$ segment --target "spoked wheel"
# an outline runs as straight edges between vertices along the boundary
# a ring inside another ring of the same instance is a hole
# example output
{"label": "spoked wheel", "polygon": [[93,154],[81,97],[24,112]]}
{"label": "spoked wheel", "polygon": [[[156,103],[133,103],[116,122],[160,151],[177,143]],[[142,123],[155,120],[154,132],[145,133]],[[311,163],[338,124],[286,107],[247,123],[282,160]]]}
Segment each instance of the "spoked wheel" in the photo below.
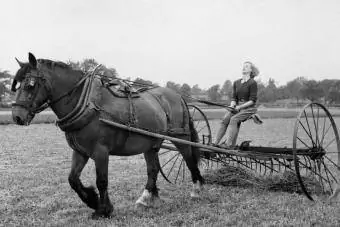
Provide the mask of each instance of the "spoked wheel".
{"label": "spoked wheel", "polygon": [[[181,183],[191,178],[190,172],[186,165],[185,161],[180,153],[174,144],[167,140],[163,141],[161,150],[159,152],[160,168],[160,172],[166,181],[176,184]],[[194,124],[194,127],[198,135],[198,141],[196,142],[203,144],[207,144],[211,143],[211,131],[210,127],[209,122],[203,111],[196,106],[192,105],[188,105],[190,114]]]}
{"label": "spoked wheel", "polygon": [[321,104],[316,103],[311,103],[306,105],[300,113],[295,123],[293,142],[293,149],[294,161],[297,177],[302,190],[309,199],[314,201],[313,195],[324,193],[328,194],[333,193],[336,184],[340,183],[338,178],[340,173],[340,143],[339,136],[335,122],[328,110]]}

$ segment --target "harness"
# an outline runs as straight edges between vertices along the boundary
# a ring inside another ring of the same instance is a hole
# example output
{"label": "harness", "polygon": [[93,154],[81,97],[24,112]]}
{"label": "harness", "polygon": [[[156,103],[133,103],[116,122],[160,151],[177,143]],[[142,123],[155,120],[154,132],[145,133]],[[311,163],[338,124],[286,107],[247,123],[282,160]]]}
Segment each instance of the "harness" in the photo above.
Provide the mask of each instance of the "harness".
{"label": "harness", "polygon": [[37,107],[33,107],[33,102],[38,92],[39,88],[44,87],[49,94],[52,89],[50,82],[46,80],[42,72],[38,68],[26,74],[24,81],[24,90],[34,89],[33,92],[33,96],[31,96],[26,100],[18,100],[11,106],[19,106],[25,108],[29,113],[32,116],[46,109],[52,105],[57,103],[65,97],[70,95],[79,87],[84,84],[82,92],[80,97],[76,106],[72,111],[62,118],[57,120],[56,123],[63,131],[73,131],[81,128],[88,124],[95,115],[95,106],[89,102],[90,93],[94,77],[96,71],[100,66],[99,64],[92,72],[84,74],[86,75],[74,85],[73,88],[61,95],[57,98],[53,100],[49,96],[46,102]]}
{"label": "harness", "polygon": [[[26,109],[33,116],[38,113],[55,104],[67,96],[70,96],[76,89],[82,85],[82,90],[78,101],[74,109],[65,116],[56,121],[56,125],[64,132],[70,132],[81,129],[91,122],[96,116],[100,115],[101,118],[110,119],[116,122],[130,126],[136,127],[153,132],[164,134],[177,135],[185,135],[189,134],[188,122],[183,122],[182,128],[173,128],[171,124],[172,120],[170,115],[157,95],[149,93],[159,104],[166,115],[167,120],[168,130],[159,131],[139,127],[137,120],[134,99],[140,97],[140,92],[146,91],[152,88],[159,87],[153,85],[141,87],[140,89],[136,89],[121,79],[109,79],[105,77],[100,77],[103,88],[104,86],[114,97],[125,98],[128,100],[128,121],[124,122],[116,116],[97,105],[95,101],[91,100],[91,94],[96,71],[100,66],[99,64],[92,72],[88,73],[74,85],[72,89],[59,96],[59,97],[53,100],[49,96],[46,102],[37,107],[33,107],[33,102],[40,88],[44,87],[49,94],[52,89],[50,82],[46,80],[42,72],[38,68],[26,74],[24,81],[24,85],[34,87],[33,95],[30,99],[24,100],[19,100],[12,106],[20,106]],[[120,89],[112,89],[112,85],[118,85],[122,80],[123,82]],[[181,105],[185,111],[187,108],[186,103],[182,101]],[[187,114],[184,110],[184,119],[186,119]]]}

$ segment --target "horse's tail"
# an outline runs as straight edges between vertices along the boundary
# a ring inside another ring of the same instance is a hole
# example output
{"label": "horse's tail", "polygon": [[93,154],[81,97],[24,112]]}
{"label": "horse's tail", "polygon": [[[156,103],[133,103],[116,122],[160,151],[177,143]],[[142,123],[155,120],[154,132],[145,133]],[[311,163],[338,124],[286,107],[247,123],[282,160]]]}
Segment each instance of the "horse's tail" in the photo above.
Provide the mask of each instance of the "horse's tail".
{"label": "horse's tail", "polygon": [[[188,118],[189,127],[190,133],[190,138],[191,142],[199,142],[199,136],[194,126],[194,123],[192,117],[191,117],[189,108],[187,104],[187,103],[183,97],[182,98],[182,104],[185,107]],[[201,152],[199,148],[195,146],[191,146],[191,150],[193,158],[196,164],[198,164],[200,160],[200,154]]]}
{"label": "horse's tail", "polygon": [[[193,120],[191,116],[189,116],[189,126],[191,138],[192,143],[193,142],[199,142],[199,137],[197,132],[194,126]],[[198,163],[200,159],[200,153],[201,153],[199,148],[195,146],[191,146],[192,153],[196,163]],[[189,113],[189,110],[188,111]]]}

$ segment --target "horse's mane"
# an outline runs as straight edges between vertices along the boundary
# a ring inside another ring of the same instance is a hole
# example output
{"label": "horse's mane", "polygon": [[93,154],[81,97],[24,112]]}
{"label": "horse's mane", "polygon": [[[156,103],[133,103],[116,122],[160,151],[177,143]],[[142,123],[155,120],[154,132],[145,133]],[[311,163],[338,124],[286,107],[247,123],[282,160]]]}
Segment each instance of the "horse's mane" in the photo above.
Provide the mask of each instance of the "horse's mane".
{"label": "horse's mane", "polygon": [[72,67],[70,65],[60,61],[54,61],[47,59],[38,59],[37,62],[46,66],[51,69],[55,69],[53,68],[58,67],[66,69],[72,69]]}
{"label": "horse's mane", "polygon": [[[64,69],[68,69],[77,71],[79,71],[75,69],[70,65],[60,61],[55,61],[47,59],[37,59],[37,62],[45,66],[49,69],[53,70],[57,67]],[[23,63],[22,67],[18,70],[14,78],[14,80],[21,81],[25,78],[26,73],[31,69],[31,67],[29,63]]]}

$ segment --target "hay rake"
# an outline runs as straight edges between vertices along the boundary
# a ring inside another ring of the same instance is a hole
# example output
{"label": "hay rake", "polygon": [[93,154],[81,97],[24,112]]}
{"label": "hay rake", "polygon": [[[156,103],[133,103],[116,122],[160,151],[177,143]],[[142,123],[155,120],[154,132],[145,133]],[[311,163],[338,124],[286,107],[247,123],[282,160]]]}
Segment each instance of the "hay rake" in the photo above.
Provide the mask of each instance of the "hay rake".
{"label": "hay rake", "polygon": [[[340,170],[340,144],[339,135],[333,117],[323,105],[318,103],[310,103],[303,107],[296,120],[293,135],[293,143],[291,148],[283,147],[272,147],[250,146],[249,141],[245,141],[233,149],[225,149],[222,151],[216,147],[210,146],[212,138],[209,122],[203,111],[196,106],[191,106],[192,109],[191,114],[196,123],[196,129],[199,133],[200,139],[199,143],[210,147],[201,146],[202,156],[201,168],[207,169],[216,168],[226,165],[241,167],[254,171],[257,175],[270,176],[287,172],[294,172],[302,191],[310,200],[314,200],[312,196],[320,193],[324,193],[328,194],[332,193],[339,182]],[[168,182],[177,183],[185,180],[185,165],[181,164],[183,161],[174,147],[167,147],[160,152],[160,158],[163,176]],[[307,188],[306,183],[307,179],[316,181],[316,186]]]}
{"label": "hay rake", "polygon": [[[159,154],[161,173],[165,180],[171,183],[179,183],[185,181],[189,175],[186,165],[182,157],[172,142],[180,143],[200,147],[201,155],[200,169],[206,169],[217,168],[224,165],[241,167],[252,170],[257,174],[264,176],[271,176],[287,172],[294,173],[302,191],[311,201],[315,199],[312,197],[320,193],[330,194],[334,192],[336,186],[340,184],[339,180],[340,172],[340,143],[339,136],[336,125],[332,116],[328,110],[322,104],[316,103],[310,103],[303,107],[296,120],[293,135],[293,142],[292,147],[274,147],[250,146],[249,140],[244,142],[232,149],[227,149],[211,145],[212,139],[212,134],[208,119],[203,111],[198,107],[193,105],[189,105],[191,117],[194,121],[196,130],[199,136],[199,141],[193,142],[151,132],[145,131],[141,129],[130,127],[109,121],[103,120],[105,123],[131,131],[163,139],[162,148]],[[310,187],[309,182],[311,181],[315,182],[314,186]]]}

